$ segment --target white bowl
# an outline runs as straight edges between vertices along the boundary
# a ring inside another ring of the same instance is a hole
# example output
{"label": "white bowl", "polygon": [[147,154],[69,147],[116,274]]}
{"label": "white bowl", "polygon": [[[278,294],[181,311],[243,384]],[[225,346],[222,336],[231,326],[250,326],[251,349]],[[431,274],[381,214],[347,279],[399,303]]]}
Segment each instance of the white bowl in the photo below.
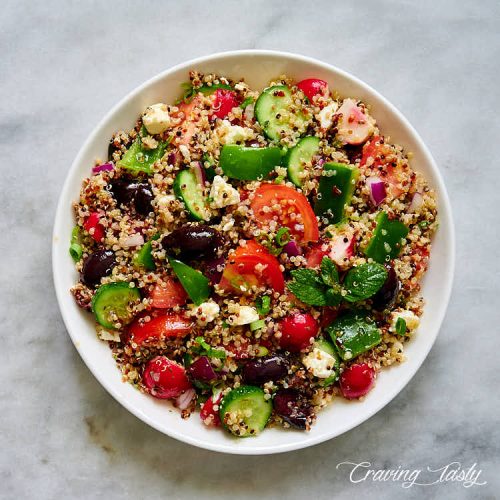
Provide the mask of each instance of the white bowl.
{"label": "white bowl", "polygon": [[[424,361],[435,340],[444,317],[451,291],[455,259],[454,234],[450,204],[441,175],[430,153],[417,133],[397,109],[368,85],[347,73],[332,66],[307,57],[281,52],[249,50],[217,54],[190,61],[165,71],[137,88],[114,107],[97,126],[79,152],[67,176],[59,201],[55,220],[53,243],[53,269],[56,292],[63,319],[74,345],[93,374],[114,398],[140,419],[165,434],[193,445],[212,450],[238,454],[266,454],[283,452],[310,446],[338,436],[365,421],[392,400],[410,380]],[[412,167],[424,174],[438,195],[440,227],[433,241],[429,269],[424,279],[422,291],[426,304],[419,331],[406,347],[407,362],[392,368],[382,370],[373,389],[363,402],[350,402],[339,399],[319,414],[316,424],[310,432],[275,429],[266,429],[259,437],[243,439],[234,438],[224,431],[205,427],[196,413],[189,420],[181,420],[178,412],[167,402],[142,394],[127,383],[123,383],[107,344],[96,339],[93,316],[78,307],[69,291],[78,278],[68,251],[71,231],[74,224],[72,202],[77,199],[82,179],[89,176],[95,157],[106,158],[109,137],[118,129],[129,129],[143,110],[152,103],[161,101],[169,103],[178,98],[181,91],[180,84],[188,79],[189,69],[218,73],[236,79],[243,77],[252,88],[261,89],[274,77],[285,74],[297,80],[309,77],[316,77],[327,81],[340,95],[360,98],[371,105],[372,112],[384,134],[390,135],[393,142],[400,144],[413,153]]]}

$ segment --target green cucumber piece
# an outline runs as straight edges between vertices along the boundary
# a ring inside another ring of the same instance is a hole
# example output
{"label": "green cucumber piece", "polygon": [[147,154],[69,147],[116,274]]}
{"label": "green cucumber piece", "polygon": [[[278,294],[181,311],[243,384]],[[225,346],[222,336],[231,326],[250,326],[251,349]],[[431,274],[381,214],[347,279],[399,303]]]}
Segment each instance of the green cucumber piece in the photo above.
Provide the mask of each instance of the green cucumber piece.
{"label": "green cucumber piece", "polygon": [[376,217],[377,224],[372,237],[369,242],[364,252],[366,256],[371,258],[378,263],[385,263],[398,256],[404,244],[403,240],[408,235],[409,229],[400,220],[389,220],[386,212],[382,211]]}
{"label": "green cucumber piece", "polygon": [[[259,434],[265,427],[272,413],[272,405],[271,400],[266,400],[264,391],[260,388],[254,386],[244,385],[230,391],[221,401],[219,413],[224,426],[231,433],[239,437],[247,437]],[[235,419],[237,424],[244,428],[245,433],[241,433],[239,429],[235,430],[226,424],[226,417],[229,413]],[[245,414],[252,412],[248,416]]]}
{"label": "green cucumber piece", "polygon": [[200,272],[178,260],[177,259],[169,258],[169,262],[174,272],[185,290],[195,305],[199,305],[205,301],[209,297],[210,293],[209,279]]}
{"label": "green cucumber piece", "polygon": [[157,234],[144,244],[137,253],[133,256],[133,264],[137,267],[142,267],[149,271],[153,271],[157,268],[152,255],[152,241],[159,239],[160,235]]}
{"label": "green cucumber piece", "polygon": [[339,370],[341,361],[339,356],[334,347],[330,342],[324,339],[318,339],[314,342],[313,347],[321,350],[332,356],[335,360],[334,370],[334,374],[327,378],[319,381],[319,384],[324,387],[328,386],[337,381],[340,374]]}
{"label": "green cucumber piece", "polygon": [[144,173],[151,174],[153,164],[162,158],[170,141],[160,141],[160,142],[157,148],[150,150],[143,147],[140,134],[117,163],[117,165],[130,171],[136,173]]}
{"label": "green cucumber piece", "polygon": [[181,200],[183,201],[187,209],[193,218],[197,220],[204,220],[206,221],[210,219],[210,212],[207,201],[204,195],[204,187],[200,185],[193,170],[187,169],[182,171],[176,176],[173,187],[175,195]]}
{"label": "green cucumber piece", "polygon": [[304,170],[304,165],[311,162],[314,155],[318,153],[319,147],[320,139],[314,136],[303,137],[293,148],[291,148],[288,152],[285,159],[285,164],[288,170],[288,176],[293,183],[298,187],[302,187],[302,180],[300,175]]}
{"label": "green cucumber piece", "polygon": [[381,342],[382,336],[380,331],[373,321],[368,321],[366,312],[358,311],[351,311],[335,320],[327,329],[340,357],[344,360],[351,360],[363,353],[368,351]]}
{"label": "green cucumber piece", "polygon": [[136,288],[131,288],[129,282],[118,282],[103,285],[98,288],[92,300],[92,311],[94,312],[97,322],[106,328],[115,329],[115,321],[114,316],[116,316],[119,322],[123,325],[130,323],[134,316],[129,309],[134,303],[138,303],[141,299],[140,291]]}
{"label": "green cucumber piece", "polygon": [[281,150],[276,147],[267,147],[259,148],[247,147],[231,144],[233,145],[224,145],[221,151],[219,166],[229,178],[241,180],[261,180],[267,178],[276,166],[281,165]]}
{"label": "green cucumber piece", "polygon": [[329,219],[330,223],[335,224],[341,222],[344,218],[345,207],[350,203],[355,186],[359,173],[358,169],[347,164],[333,163],[325,163],[323,166],[323,173],[327,175],[322,175],[319,182],[318,195],[314,208],[316,215],[325,216]]}
{"label": "green cucumber piece", "polygon": [[255,106],[255,115],[257,120],[263,129],[267,137],[272,140],[278,141],[282,138],[282,133],[287,134],[294,130],[304,128],[308,119],[301,113],[293,114],[288,111],[293,102],[292,92],[287,85],[277,85],[264,89],[257,100]]}

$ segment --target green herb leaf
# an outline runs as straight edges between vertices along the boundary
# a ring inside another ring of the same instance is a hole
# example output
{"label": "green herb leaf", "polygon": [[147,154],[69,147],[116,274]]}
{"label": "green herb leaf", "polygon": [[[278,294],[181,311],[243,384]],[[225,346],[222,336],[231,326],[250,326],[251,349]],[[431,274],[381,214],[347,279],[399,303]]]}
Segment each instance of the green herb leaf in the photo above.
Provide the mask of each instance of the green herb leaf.
{"label": "green herb leaf", "polygon": [[365,263],[353,268],[348,272],[344,281],[344,289],[348,292],[344,297],[348,302],[355,302],[367,299],[375,294],[383,285],[387,278],[387,272],[385,268],[382,264],[374,263]]}
{"label": "green herb leaf", "polygon": [[226,355],[225,351],[221,349],[217,349],[210,346],[204,339],[205,338],[198,336],[200,337],[196,337],[195,341],[201,349],[199,349],[200,353],[212,358],[216,358],[225,359]]}
{"label": "green herb leaf", "polygon": [[399,317],[396,322],[395,326],[396,332],[399,335],[405,335],[407,330],[407,326],[405,318]]}
{"label": "green herb leaf", "polygon": [[271,299],[269,295],[264,295],[257,298],[255,302],[255,306],[259,315],[264,316],[269,313],[271,306]]}
{"label": "green herb leaf", "polygon": [[287,284],[288,289],[297,297],[297,299],[309,305],[322,306],[330,305],[332,298],[327,295],[328,290],[318,275],[313,270],[307,269],[298,269],[291,272],[293,280]]}
{"label": "green herb leaf", "polygon": [[321,277],[323,281],[326,285],[334,287],[339,284],[339,277],[337,268],[335,263],[331,259],[327,257],[323,257],[321,264]]}

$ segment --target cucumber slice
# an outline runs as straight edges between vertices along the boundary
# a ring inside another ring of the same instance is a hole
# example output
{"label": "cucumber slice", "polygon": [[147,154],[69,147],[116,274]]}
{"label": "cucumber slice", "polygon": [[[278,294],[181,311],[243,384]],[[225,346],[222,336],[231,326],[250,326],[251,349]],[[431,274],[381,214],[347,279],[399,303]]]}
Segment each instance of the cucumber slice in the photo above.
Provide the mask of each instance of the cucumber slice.
{"label": "cucumber slice", "polygon": [[173,270],[186,292],[197,307],[209,297],[210,293],[209,279],[200,272],[178,260],[169,258],[169,262]]}
{"label": "cucumber slice", "polygon": [[260,388],[254,386],[244,385],[230,391],[221,401],[219,413],[224,426],[231,433],[239,437],[247,437],[256,435],[264,429],[272,413],[272,405],[271,400],[266,400],[264,391]]}
{"label": "cucumber slice", "polygon": [[173,186],[175,195],[184,202],[187,209],[194,219],[208,221],[211,215],[204,193],[204,189],[198,181],[195,172],[189,169],[181,171],[176,177]]}
{"label": "cucumber slice", "polygon": [[300,175],[304,169],[304,165],[311,162],[312,158],[319,151],[319,138],[313,136],[309,136],[301,139],[294,147],[289,150],[285,159],[285,164],[288,170],[288,176],[293,183],[298,187],[302,187],[302,180]]}
{"label": "cucumber slice", "polygon": [[106,328],[115,329],[114,325],[117,321],[124,325],[130,323],[133,318],[133,314],[129,311],[130,307],[141,300],[140,291],[136,288],[131,288],[129,282],[120,282],[116,283],[106,284],[99,287],[92,300],[92,311],[94,312],[97,322]]}
{"label": "cucumber slice", "polygon": [[274,168],[281,164],[281,150],[276,147],[267,147],[259,148],[247,147],[236,145],[224,145],[221,151],[219,165],[226,175],[231,178],[241,180],[261,180],[267,178]]}
{"label": "cucumber slice", "polygon": [[359,173],[358,169],[347,164],[335,163],[327,163],[323,165],[324,173],[319,182],[318,197],[314,207],[314,210],[317,215],[326,216],[333,224],[341,222],[344,217],[345,207],[350,203],[355,186]]}
{"label": "cucumber slice", "polygon": [[283,133],[287,134],[294,130],[299,130],[304,129],[308,119],[301,113],[290,113],[289,110],[293,102],[291,90],[285,85],[278,85],[264,89],[255,104],[255,115],[257,120],[263,129],[267,137],[272,140],[279,141]]}

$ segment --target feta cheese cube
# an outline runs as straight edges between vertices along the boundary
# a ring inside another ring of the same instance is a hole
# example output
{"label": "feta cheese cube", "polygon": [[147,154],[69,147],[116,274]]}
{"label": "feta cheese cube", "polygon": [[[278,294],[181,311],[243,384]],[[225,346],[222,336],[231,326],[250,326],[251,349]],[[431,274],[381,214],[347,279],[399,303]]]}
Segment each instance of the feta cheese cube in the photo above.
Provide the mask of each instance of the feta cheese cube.
{"label": "feta cheese cube", "polygon": [[162,103],[157,103],[148,107],[145,111],[142,118],[146,130],[151,134],[159,134],[172,127],[178,124],[179,121],[172,118],[169,113],[167,105]]}
{"label": "feta cheese cube", "polygon": [[327,130],[332,126],[333,122],[333,117],[338,108],[338,104],[334,101],[326,106],[318,113],[317,112],[316,118],[319,122],[322,129]]}
{"label": "feta cheese cube", "polygon": [[257,311],[254,307],[248,306],[241,306],[237,304],[230,304],[228,308],[229,312],[233,315],[229,319],[230,324],[237,326],[249,324],[255,321],[259,320],[259,315]]}
{"label": "feta cheese cube", "polygon": [[412,332],[418,328],[420,321],[419,317],[411,311],[407,310],[395,310],[391,315],[391,322],[389,330],[392,332],[396,332],[396,324],[398,319],[401,318],[405,321],[407,330],[408,332]]}
{"label": "feta cheese cube", "polygon": [[224,180],[222,176],[216,175],[213,180],[211,189],[210,193],[210,197],[212,200],[210,204],[212,208],[221,208],[232,205],[240,203],[240,195],[237,189],[236,189],[230,184]]}
{"label": "feta cheese cube", "polygon": [[200,326],[204,326],[209,323],[214,321],[220,312],[220,308],[218,304],[211,300],[199,305],[193,308],[190,314],[197,318],[197,322]]}
{"label": "feta cheese cube", "polygon": [[314,376],[318,378],[326,379],[334,374],[335,358],[321,349],[315,348],[312,351],[303,357],[302,362],[309,372]]}
{"label": "feta cheese cube", "polygon": [[247,127],[242,127],[237,125],[233,125],[227,120],[223,120],[219,126],[217,130],[217,134],[222,144],[232,144],[249,140],[253,139],[255,136],[255,132],[251,128]]}

